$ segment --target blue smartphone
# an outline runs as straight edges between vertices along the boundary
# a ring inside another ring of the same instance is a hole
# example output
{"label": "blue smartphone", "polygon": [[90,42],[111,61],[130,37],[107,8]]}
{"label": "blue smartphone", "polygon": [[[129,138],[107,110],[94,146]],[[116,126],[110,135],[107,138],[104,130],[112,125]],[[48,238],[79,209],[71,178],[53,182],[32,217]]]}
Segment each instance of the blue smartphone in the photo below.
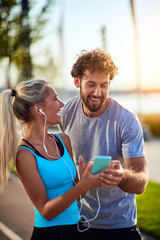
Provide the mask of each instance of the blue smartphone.
{"label": "blue smartphone", "polygon": [[96,174],[103,170],[105,168],[109,166],[112,159],[111,156],[97,156],[93,159],[93,163],[91,172],[92,174]]}

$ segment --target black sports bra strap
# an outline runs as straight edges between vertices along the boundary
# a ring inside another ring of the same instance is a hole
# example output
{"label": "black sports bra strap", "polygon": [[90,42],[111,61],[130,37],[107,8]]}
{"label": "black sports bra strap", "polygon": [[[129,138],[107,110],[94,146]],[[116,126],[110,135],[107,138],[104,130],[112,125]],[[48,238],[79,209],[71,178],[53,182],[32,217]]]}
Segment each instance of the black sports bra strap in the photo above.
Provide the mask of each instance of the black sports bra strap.
{"label": "black sports bra strap", "polygon": [[53,134],[52,137],[55,138],[56,142],[59,143],[60,141],[60,139],[58,138],[59,137]]}
{"label": "black sports bra strap", "polygon": [[[49,137],[50,135],[53,139],[55,136],[55,140],[58,147],[60,151],[62,157],[64,153],[64,149],[63,146],[61,142],[57,136],[53,134],[49,134]],[[21,139],[24,141],[30,146],[34,149],[32,150],[35,150],[35,153],[38,155],[43,157],[44,158],[42,154],[40,153],[39,152],[32,144],[25,139]]]}
{"label": "black sports bra strap", "polygon": [[37,152],[37,149],[29,142],[25,139],[21,139],[24,141],[29,145]]}
{"label": "black sports bra strap", "polygon": [[62,157],[64,153],[64,148],[62,143],[58,137],[58,136],[55,135],[51,133],[51,134],[48,135],[53,138],[54,138],[55,141],[60,151],[61,155]]}

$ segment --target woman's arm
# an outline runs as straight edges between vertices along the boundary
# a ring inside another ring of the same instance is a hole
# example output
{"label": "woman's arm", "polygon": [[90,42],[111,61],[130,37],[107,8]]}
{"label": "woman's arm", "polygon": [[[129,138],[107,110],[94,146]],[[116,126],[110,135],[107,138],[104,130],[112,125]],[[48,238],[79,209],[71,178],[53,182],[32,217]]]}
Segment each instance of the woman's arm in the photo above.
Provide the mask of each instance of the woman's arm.
{"label": "woman's arm", "polygon": [[61,213],[66,209],[81,195],[89,189],[97,188],[101,185],[98,174],[94,176],[94,175],[91,174],[91,165],[86,169],[82,178],[74,187],[64,194],[54,199],[50,200],[48,199],[45,187],[43,182],[38,172],[35,158],[31,152],[25,149],[19,149],[17,154],[16,165],[17,171],[20,179],[29,197],[34,205],[43,217],[49,220],[55,217]]}

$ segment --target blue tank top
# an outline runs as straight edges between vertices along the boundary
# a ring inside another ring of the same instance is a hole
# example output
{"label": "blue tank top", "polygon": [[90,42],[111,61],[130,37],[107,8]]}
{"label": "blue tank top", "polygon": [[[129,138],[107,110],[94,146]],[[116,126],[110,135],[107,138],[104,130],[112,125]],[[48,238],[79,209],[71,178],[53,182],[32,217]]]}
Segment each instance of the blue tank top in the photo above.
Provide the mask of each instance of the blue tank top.
{"label": "blue tank top", "polygon": [[[37,164],[38,168],[38,171],[44,183],[49,200],[54,199],[65,193],[70,190],[73,186],[73,179],[75,179],[76,175],[76,169],[74,164],[61,138],[58,134],[54,134],[57,135],[60,140],[62,144],[64,149],[64,153],[62,157],[56,160],[52,161],[42,157],[36,154],[33,150],[28,147],[24,146],[20,146],[17,148],[23,148],[27,149],[33,153],[36,159]],[[77,200],[71,204],[65,211],[54,218],[50,220],[44,219],[35,207],[34,206],[35,214],[35,222],[34,226],[37,227],[46,227],[62,225],[66,225],[77,224],[79,220],[79,211],[77,203]]]}

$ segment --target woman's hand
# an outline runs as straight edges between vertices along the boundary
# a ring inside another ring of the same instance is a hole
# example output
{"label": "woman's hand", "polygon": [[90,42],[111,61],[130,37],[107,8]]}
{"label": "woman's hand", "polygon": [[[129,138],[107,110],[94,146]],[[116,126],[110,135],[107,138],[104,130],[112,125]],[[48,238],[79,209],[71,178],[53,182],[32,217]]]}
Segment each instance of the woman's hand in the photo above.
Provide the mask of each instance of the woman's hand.
{"label": "woman's hand", "polygon": [[85,164],[84,163],[83,157],[81,156],[79,156],[79,170],[80,178],[82,176],[86,168],[89,163]]}
{"label": "woman's hand", "polygon": [[[80,170],[82,175],[81,178],[81,183],[82,181],[85,186],[86,186],[86,190],[93,189],[97,188],[101,186],[100,175],[100,173],[93,175],[91,172],[93,161],[92,159],[85,165],[83,161],[83,159],[84,158],[80,157],[79,158],[80,165],[79,166],[81,170]],[[82,173],[83,171],[83,175]]]}

